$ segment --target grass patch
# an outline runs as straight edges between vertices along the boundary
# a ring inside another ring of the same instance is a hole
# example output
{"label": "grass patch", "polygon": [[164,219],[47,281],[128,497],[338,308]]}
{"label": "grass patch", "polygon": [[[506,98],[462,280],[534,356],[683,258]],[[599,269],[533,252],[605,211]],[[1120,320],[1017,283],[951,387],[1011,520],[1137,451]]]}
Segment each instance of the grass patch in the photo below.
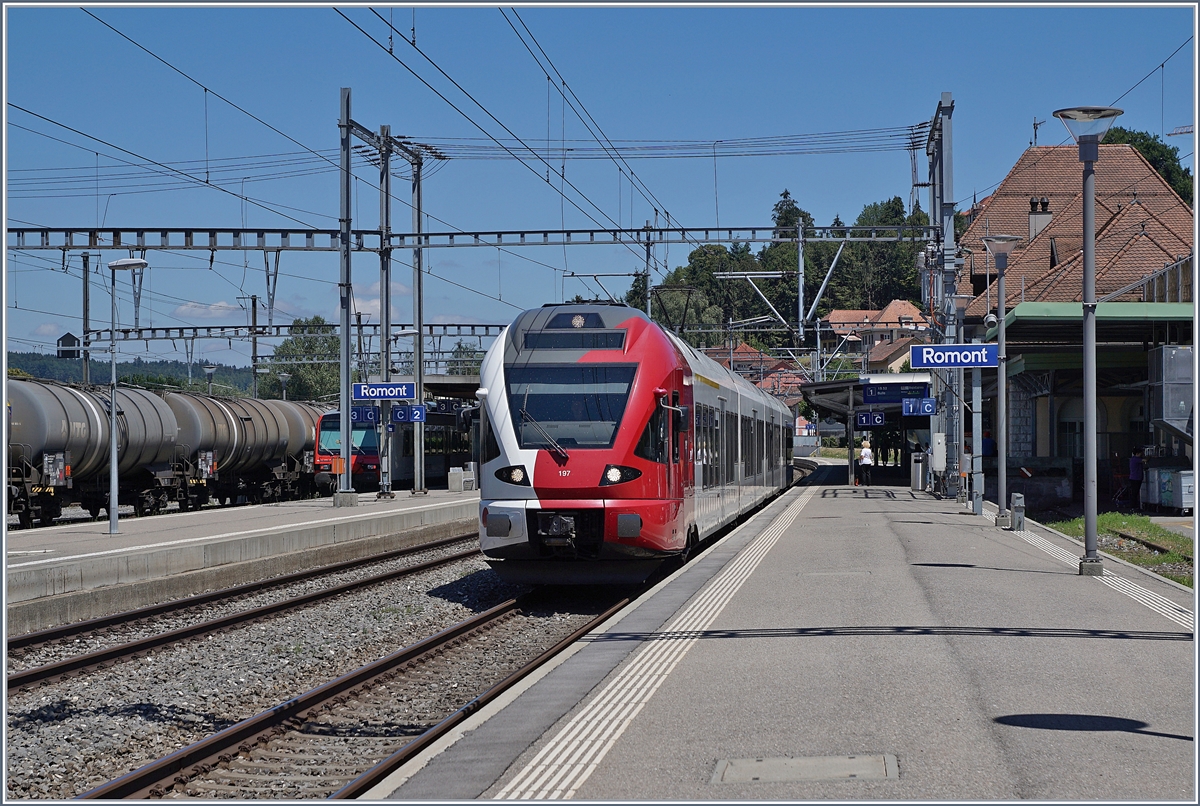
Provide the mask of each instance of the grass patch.
{"label": "grass patch", "polygon": [[[1155,524],[1146,516],[1110,512],[1097,515],[1097,535],[1100,549],[1111,555],[1144,568],[1188,587],[1193,587],[1193,564],[1194,546],[1193,541]],[[1081,517],[1065,521],[1047,522],[1049,526],[1070,536],[1082,539],[1084,535],[1084,523]]]}
{"label": "grass patch", "polygon": [[848,459],[848,449],[843,447],[821,447],[818,452],[813,455],[825,458],[833,458]]}

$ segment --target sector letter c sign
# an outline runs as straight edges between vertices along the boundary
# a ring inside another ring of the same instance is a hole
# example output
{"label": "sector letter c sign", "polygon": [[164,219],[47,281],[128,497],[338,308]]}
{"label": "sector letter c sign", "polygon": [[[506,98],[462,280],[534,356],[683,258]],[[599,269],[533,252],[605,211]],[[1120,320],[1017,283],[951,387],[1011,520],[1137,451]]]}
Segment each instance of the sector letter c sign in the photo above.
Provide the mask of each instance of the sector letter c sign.
{"label": "sector letter c sign", "polygon": [[966,344],[962,345],[948,344],[946,345],[914,345],[910,347],[910,366],[915,369],[963,368],[974,367],[998,367],[998,346],[994,344]]}

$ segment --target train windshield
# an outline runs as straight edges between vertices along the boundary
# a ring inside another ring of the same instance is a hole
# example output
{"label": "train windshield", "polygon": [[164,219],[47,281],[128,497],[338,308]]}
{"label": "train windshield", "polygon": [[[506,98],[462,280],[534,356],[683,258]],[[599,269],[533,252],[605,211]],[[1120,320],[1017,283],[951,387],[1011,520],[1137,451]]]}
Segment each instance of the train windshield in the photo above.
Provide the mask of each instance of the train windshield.
{"label": "train windshield", "polygon": [[[336,420],[322,420],[319,438],[319,450],[324,453],[338,454],[341,450],[340,423]],[[361,427],[356,426],[351,428],[352,444],[356,452],[373,454],[378,452],[378,442],[376,433],[373,426]]]}
{"label": "train windshield", "polygon": [[567,366],[538,366],[506,367],[507,388],[512,419],[516,425],[519,443],[522,448],[550,447],[547,435],[564,448],[608,448],[612,445],[625,410],[636,367],[604,364],[578,364]]}

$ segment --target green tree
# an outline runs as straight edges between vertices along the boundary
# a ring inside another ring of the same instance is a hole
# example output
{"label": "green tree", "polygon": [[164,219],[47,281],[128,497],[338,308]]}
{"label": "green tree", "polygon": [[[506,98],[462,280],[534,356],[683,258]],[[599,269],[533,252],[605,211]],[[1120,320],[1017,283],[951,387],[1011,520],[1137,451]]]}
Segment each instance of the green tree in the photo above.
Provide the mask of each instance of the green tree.
{"label": "green tree", "polygon": [[470,344],[460,339],[452,350],[452,355],[446,372],[450,375],[478,375],[485,352],[476,345]]}
{"label": "green tree", "polygon": [[1158,136],[1140,131],[1129,130],[1116,126],[1112,126],[1103,140],[1104,144],[1129,144],[1135,148],[1189,206],[1194,206],[1193,191],[1193,179],[1190,169],[1182,166],[1179,159],[1179,149],[1165,144]]}
{"label": "green tree", "polygon": [[340,375],[337,361],[328,361],[340,355],[340,343],[333,326],[318,315],[309,319],[299,318],[292,321],[292,335],[280,343],[274,351],[274,360],[271,373],[263,377],[259,385],[260,397],[282,397],[282,387],[277,374],[282,371],[289,373],[288,388],[288,400],[328,400],[336,398],[340,390]]}

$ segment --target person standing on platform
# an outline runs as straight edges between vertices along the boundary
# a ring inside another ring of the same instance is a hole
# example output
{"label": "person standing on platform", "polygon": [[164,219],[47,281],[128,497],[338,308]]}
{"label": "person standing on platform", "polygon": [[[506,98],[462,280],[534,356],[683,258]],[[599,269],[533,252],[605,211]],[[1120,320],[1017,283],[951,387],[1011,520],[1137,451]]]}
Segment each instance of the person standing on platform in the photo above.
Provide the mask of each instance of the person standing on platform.
{"label": "person standing on platform", "polygon": [[1131,505],[1136,510],[1140,510],[1140,488],[1144,479],[1146,463],[1144,456],[1144,449],[1136,446],[1129,461],[1129,480]]}
{"label": "person standing on platform", "polygon": [[870,442],[864,439],[861,447],[859,461],[861,478],[863,486],[871,486],[871,474],[873,463],[873,454]]}

